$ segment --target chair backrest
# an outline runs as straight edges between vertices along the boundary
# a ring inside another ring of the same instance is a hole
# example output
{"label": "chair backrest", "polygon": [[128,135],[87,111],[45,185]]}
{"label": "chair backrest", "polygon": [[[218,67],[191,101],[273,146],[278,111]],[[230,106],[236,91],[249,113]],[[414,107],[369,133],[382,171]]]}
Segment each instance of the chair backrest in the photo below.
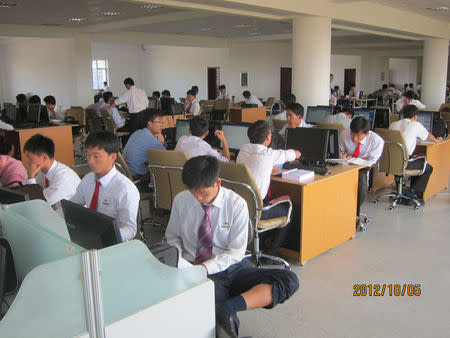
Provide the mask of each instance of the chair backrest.
{"label": "chair backrest", "polygon": [[128,178],[132,181],[133,181],[133,177],[131,172],[126,161],[125,160],[122,154],[120,153],[121,152],[117,153],[116,163],[116,167],[118,167],[118,170]]}
{"label": "chair backrest", "polygon": [[379,168],[380,172],[384,172],[388,174],[392,174],[396,176],[403,176],[405,172],[406,167],[409,157],[407,148],[405,140],[403,134],[400,130],[394,130],[378,128],[374,131],[378,134],[383,138],[385,142],[383,152],[380,158],[379,163]]}
{"label": "chair backrest", "polygon": [[103,123],[102,118],[98,116],[95,109],[85,109],[86,113],[87,121],[89,127],[89,131],[91,132],[95,131],[99,131],[103,130]]}
{"label": "chair backrest", "polygon": [[316,124],[317,128],[326,129],[334,129],[338,130],[339,134],[344,131],[346,130],[346,126],[342,123],[332,123],[320,122]]}
{"label": "chair backrest", "polygon": [[265,103],[265,105],[263,106],[270,107],[274,104],[275,100],[275,97],[269,97]]}
{"label": "chair backrest", "polygon": [[87,126],[86,125],[86,112],[84,108],[80,107],[72,107],[66,111],[65,118],[71,117],[76,121],[78,121],[81,127]]}
{"label": "chair backrest", "polygon": [[275,132],[276,131],[277,131],[281,130],[284,126],[285,124],[286,126],[287,122],[286,120],[275,119],[272,119]]}
{"label": "chair backrest", "polygon": [[208,113],[212,112],[215,102],[215,100],[200,100],[199,104],[200,104],[201,111],[204,113]]}
{"label": "chair backrest", "polygon": [[221,162],[221,169],[220,178],[225,179],[221,182],[223,186],[239,194],[247,203],[251,223],[255,227],[261,216],[261,209],[263,206],[263,201],[260,194],[259,189],[250,170],[246,164],[241,163]]}
{"label": "chair backrest", "polygon": [[213,110],[226,110],[228,113],[230,106],[230,100],[228,99],[218,99],[220,100],[215,100],[213,108]]}
{"label": "chair backrest", "polygon": [[399,120],[399,114],[397,113],[393,113],[395,114],[391,114],[390,119],[391,124],[393,122],[395,122]]}
{"label": "chair backrest", "polygon": [[181,175],[182,173],[182,168],[188,159],[188,155],[182,151],[173,151],[153,149],[147,149],[147,154],[152,183],[153,183],[154,197],[154,202],[155,208],[169,210],[171,210],[173,200],[178,193],[185,190]]}
{"label": "chair backrest", "polygon": [[117,128],[113,119],[110,112],[107,109],[103,108],[100,110],[101,114],[101,118],[103,122],[105,129],[106,130],[110,132],[115,133]]}

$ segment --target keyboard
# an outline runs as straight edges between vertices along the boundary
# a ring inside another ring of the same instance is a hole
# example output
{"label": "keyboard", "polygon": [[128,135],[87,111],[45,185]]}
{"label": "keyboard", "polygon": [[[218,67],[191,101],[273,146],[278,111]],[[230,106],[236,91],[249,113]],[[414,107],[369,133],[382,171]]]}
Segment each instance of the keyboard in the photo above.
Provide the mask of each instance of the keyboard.
{"label": "keyboard", "polygon": [[286,163],[283,165],[283,169],[299,169],[313,171],[317,174],[324,176],[328,176],[332,173],[325,167],[321,166],[316,166],[304,165],[300,163]]}

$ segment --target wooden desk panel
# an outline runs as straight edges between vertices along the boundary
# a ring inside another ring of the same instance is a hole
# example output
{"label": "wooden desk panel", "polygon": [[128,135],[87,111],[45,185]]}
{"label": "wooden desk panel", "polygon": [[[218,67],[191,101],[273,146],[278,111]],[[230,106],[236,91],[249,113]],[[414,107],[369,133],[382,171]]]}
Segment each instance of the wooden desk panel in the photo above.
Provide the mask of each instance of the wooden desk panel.
{"label": "wooden desk panel", "polygon": [[280,248],[280,254],[298,260],[301,264],[354,237],[355,233],[356,210],[359,166],[350,165],[331,168],[332,175],[326,177],[315,174],[315,181],[306,184],[302,184],[292,181],[284,180],[279,177],[272,177],[271,190],[273,196],[290,195],[298,219],[302,220],[301,225],[296,224],[300,229],[300,252],[285,248]]}
{"label": "wooden desk panel", "polygon": [[380,172],[378,168],[377,164],[374,168],[373,173],[373,179],[372,186],[370,191],[372,192],[376,192],[376,191],[392,184],[395,182],[394,175],[390,174],[386,176],[386,173]]}
{"label": "wooden desk panel", "polygon": [[420,153],[425,153],[429,164],[433,167],[433,172],[430,177],[428,184],[423,196],[424,200],[427,200],[436,194],[446,189],[450,178],[450,138],[447,138],[444,142],[437,144],[430,144],[418,143],[415,152]]}
{"label": "wooden desk panel", "polygon": [[251,123],[255,122],[259,120],[266,120],[266,107],[257,107],[253,108],[231,108],[229,114],[229,120],[231,123],[240,122],[246,122]]}

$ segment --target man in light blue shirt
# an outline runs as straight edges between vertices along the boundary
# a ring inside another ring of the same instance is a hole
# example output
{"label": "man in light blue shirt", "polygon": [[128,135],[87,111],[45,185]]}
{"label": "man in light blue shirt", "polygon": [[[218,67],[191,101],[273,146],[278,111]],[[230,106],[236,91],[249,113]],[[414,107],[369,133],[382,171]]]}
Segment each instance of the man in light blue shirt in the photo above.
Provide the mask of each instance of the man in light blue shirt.
{"label": "man in light blue shirt", "polygon": [[[146,122],[147,128],[139,129],[131,135],[123,151],[123,155],[135,180],[140,180],[143,182],[148,182],[149,178],[148,173],[148,168],[147,149],[151,148],[154,149],[165,149],[164,143],[165,141],[163,135],[161,134],[162,130],[162,112],[154,109],[147,109],[143,112]],[[138,185],[138,188],[144,188],[148,187],[148,184],[143,183]]]}

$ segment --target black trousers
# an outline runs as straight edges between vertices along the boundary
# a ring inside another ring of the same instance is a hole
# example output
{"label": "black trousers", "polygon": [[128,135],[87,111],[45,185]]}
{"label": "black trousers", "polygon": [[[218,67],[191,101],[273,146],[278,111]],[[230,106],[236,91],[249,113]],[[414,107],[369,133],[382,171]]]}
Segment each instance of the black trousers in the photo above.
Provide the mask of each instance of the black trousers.
{"label": "black trousers", "polygon": [[[425,170],[423,174],[419,176],[415,176],[411,177],[411,189],[412,189],[417,193],[422,194],[425,190],[428,183],[430,177],[433,171],[433,167],[431,165],[427,164],[425,168]],[[416,160],[409,162],[406,168],[412,170],[417,169],[421,169],[423,166],[423,159],[416,159]]]}
{"label": "black trousers", "polygon": [[[287,226],[262,233],[260,242],[262,247],[266,253],[272,255],[276,256],[278,254],[277,251],[280,246],[284,245],[288,234],[289,228],[289,223]],[[263,220],[280,217],[287,216],[288,211],[288,207],[284,204],[280,204],[270,209],[262,212],[261,219]],[[271,242],[270,246],[265,246],[264,244],[267,239],[267,241],[271,238]]]}
{"label": "black trousers", "polygon": [[136,113],[130,113],[130,119],[127,125],[129,127],[127,128],[131,135],[134,131],[146,127],[145,124],[144,116],[143,112],[140,112]]}
{"label": "black trousers", "polygon": [[358,184],[357,206],[357,216],[359,216],[360,212],[360,208],[367,196],[368,191],[368,187],[367,174],[368,170],[367,168],[359,169]]}

